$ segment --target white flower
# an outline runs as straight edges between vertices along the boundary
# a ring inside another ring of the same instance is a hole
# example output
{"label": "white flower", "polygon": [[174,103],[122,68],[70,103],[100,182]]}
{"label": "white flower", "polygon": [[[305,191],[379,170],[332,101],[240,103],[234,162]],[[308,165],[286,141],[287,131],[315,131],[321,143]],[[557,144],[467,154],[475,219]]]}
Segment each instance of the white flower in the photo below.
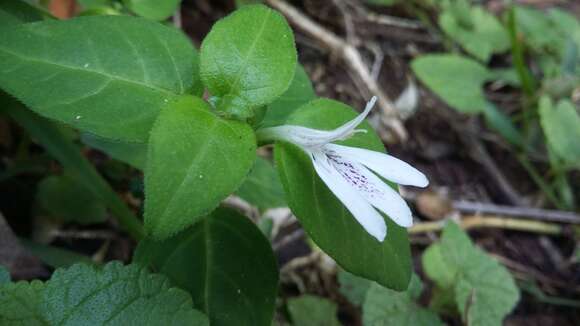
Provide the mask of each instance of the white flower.
{"label": "white flower", "polygon": [[375,173],[388,180],[399,184],[425,187],[429,184],[426,176],[422,173],[408,164],[390,155],[365,149],[332,144],[334,141],[346,139],[358,132],[366,132],[366,130],[355,129],[366,117],[376,102],[376,97],[372,97],[363,112],[354,119],[335,129],[329,131],[312,129],[300,126],[288,125],[262,129],[258,131],[258,138],[265,140],[280,140],[295,144],[310,156],[315,170],[319,176],[333,193],[340,200],[367,232],[378,240],[382,242],[387,234],[387,227],[383,218],[377,209],[383,212],[399,225],[405,227],[410,227],[412,223],[412,213],[403,198],[387,184],[380,179]]}

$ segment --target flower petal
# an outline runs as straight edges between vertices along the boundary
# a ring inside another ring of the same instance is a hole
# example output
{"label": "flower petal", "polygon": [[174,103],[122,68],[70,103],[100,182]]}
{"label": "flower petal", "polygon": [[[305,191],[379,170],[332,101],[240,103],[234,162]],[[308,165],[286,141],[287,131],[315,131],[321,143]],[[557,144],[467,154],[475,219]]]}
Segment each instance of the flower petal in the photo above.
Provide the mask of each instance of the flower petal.
{"label": "flower petal", "polygon": [[355,129],[366,117],[376,102],[376,97],[373,97],[368,103],[364,111],[352,120],[333,130],[320,130],[294,125],[286,125],[261,129],[257,131],[257,138],[261,140],[280,140],[289,142],[297,145],[303,148],[315,149],[336,140],[343,140],[349,137],[356,132],[366,132],[366,130],[357,130]]}
{"label": "flower petal", "polygon": [[422,173],[407,163],[390,155],[361,148],[351,147],[333,144],[326,144],[325,149],[336,152],[339,156],[343,156],[362,164],[388,180],[403,185],[408,185],[420,187],[426,187],[429,183],[427,177]]}
{"label": "flower petal", "polygon": [[338,173],[330,163],[328,157],[321,151],[315,151],[310,153],[315,170],[319,176],[335,196],[340,200],[353,216],[370,235],[374,237],[379,241],[382,242],[386,236],[387,231],[387,227],[383,217]]}
{"label": "flower petal", "polygon": [[355,118],[337,128],[332,131],[332,137],[329,142],[346,139],[354,133],[358,131],[365,132],[367,131],[363,130],[355,130],[356,127],[363,122],[374,106],[377,100],[377,96],[373,96],[366,106],[364,111]]}
{"label": "flower petal", "polygon": [[300,126],[289,125],[280,126],[261,129],[257,131],[257,138],[261,140],[280,140],[292,143],[304,148],[312,148],[323,145],[332,140],[333,135],[332,131],[319,130]]}
{"label": "flower petal", "polygon": [[338,155],[334,152],[326,152],[329,162],[343,178],[349,184],[357,190],[358,194],[372,205],[386,214],[397,224],[404,227],[409,227],[413,224],[411,211],[402,197],[393,189],[365,167],[349,158]]}

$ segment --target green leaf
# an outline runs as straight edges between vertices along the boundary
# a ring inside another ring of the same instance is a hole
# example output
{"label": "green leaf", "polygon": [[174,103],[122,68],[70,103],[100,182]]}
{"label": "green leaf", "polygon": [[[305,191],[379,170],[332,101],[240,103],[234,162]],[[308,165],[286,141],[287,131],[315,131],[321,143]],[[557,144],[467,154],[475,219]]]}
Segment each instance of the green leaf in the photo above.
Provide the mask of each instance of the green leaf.
{"label": "green leaf", "polygon": [[[406,230],[392,222],[389,218],[385,218],[388,228],[387,238],[381,243],[366,232],[317,175],[308,156],[300,149],[288,143],[276,143],[275,148],[276,163],[290,208],[300,221],[305,230],[318,246],[333,258],[342,267],[353,274],[373,280],[385,286],[401,290],[406,288],[411,274],[410,249]],[[319,129],[334,129],[357,115],[352,108],[336,101],[325,99],[318,99],[301,107],[289,118],[288,123]],[[366,122],[358,128],[366,129],[368,133],[358,133],[342,143],[349,146],[365,148],[384,153],[384,146],[376,134]]]}
{"label": "green leaf", "polygon": [[408,291],[402,292],[397,292],[383,287],[375,283],[371,285],[365,300],[363,308],[363,324],[367,326],[382,325],[412,326],[419,325],[444,325],[436,314],[422,307],[415,302],[420,294],[422,289],[422,284],[419,278],[415,275],[412,276]]}
{"label": "green leaf", "polygon": [[76,178],[80,184],[81,183],[92,191],[111,211],[118,219],[121,226],[129,232],[134,238],[140,238],[143,232],[141,224],[130,210],[109,185],[99,174],[89,161],[80,153],[80,149],[76,146],[59,126],[35,114],[18,103],[5,94],[0,91],[0,109],[4,110],[19,124],[37,141],[43,146],[48,153],[60,162],[65,170]]}
{"label": "green leaf", "polygon": [[316,98],[316,96],[310,80],[303,67],[297,63],[294,77],[289,87],[281,96],[268,106],[266,114],[261,124],[262,128],[271,126],[282,125],[294,111],[304,104]]}
{"label": "green leaf", "polygon": [[548,143],[559,158],[570,164],[580,166],[580,144],[578,140],[580,139],[580,115],[572,102],[566,99],[560,100],[555,107],[549,97],[542,97],[539,104],[540,121]]}
{"label": "green leaf", "polygon": [[338,274],[338,281],[340,285],[339,291],[343,295],[353,304],[357,306],[361,306],[364,302],[367,293],[372,283],[372,282],[368,280],[354,275],[343,270],[340,270]]}
{"label": "green leaf", "polygon": [[483,83],[491,76],[486,68],[477,62],[467,58],[455,55],[447,54],[435,54],[433,55],[424,55],[412,61],[412,68],[414,72],[421,81],[450,106],[459,111],[466,113],[472,113],[483,112],[486,107],[486,100],[482,88]]}
{"label": "green leaf", "polygon": [[304,295],[296,298],[292,298],[288,300],[288,310],[292,319],[294,326],[340,326],[341,324],[337,318],[337,304],[327,299],[322,298],[310,295]]}
{"label": "green leaf", "polygon": [[63,220],[67,222],[76,222],[82,224],[91,224],[104,222],[107,218],[106,208],[100,200],[94,194],[91,190],[71,176],[65,174],[61,176],[49,176],[44,178],[38,185],[36,197],[40,206],[52,216]]}
{"label": "green leaf", "polygon": [[444,11],[439,17],[439,24],[442,28],[450,37],[461,45],[467,52],[483,62],[487,62],[492,54],[504,52],[510,48],[510,43],[508,35],[505,29],[495,16],[479,6],[475,6],[461,10],[454,8],[460,4],[454,4],[446,7]]}
{"label": "green leaf", "polygon": [[[222,110],[231,111],[235,110],[247,111],[247,107],[256,107],[268,104],[284,93],[288,88],[294,76],[297,58],[293,35],[292,31],[282,15],[264,5],[247,5],[216,23],[202,43],[200,56],[201,66],[201,77],[205,85],[213,95],[224,99],[223,104],[217,104]],[[240,106],[238,108],[222,107],[228,105]]]}
{"label": "green leaf", "polygon": [[25,239],[19,239],[20,244],[27,250],[44,263],[54,268],[68,267],[77,263],[83,263],[90,264],[94,263],[88,256],[82,255],[72,251],[48,245],[38,243]]}
{"label": "green leaf", "polygon": [[131,265],[125,266],[114,261],[101,268],[89,265],[78,264],[66,269],[60,269],[55,272],[45,288],[41,305],[43,316],[48,323],[52,325],[173,325],[209,325],[206,317],[192,308],[191,298],[185,291],[171,286],[167,279],[161,275],[151,274],[138,265]]}
{"label": "green leaf", "polygon": [[4,326],[44,326],[48,324],[41,315],[40,305],[42,294],[45,286],[41,281],[26,282],[23,281],[15,283],[7,283],[0,286],[0,324]]}
{"label": "green leaf", "polygon": [[209,325],[207,318],[201,313],[193,309],[191,298],[185,291],[171,286],[167,279],[161,275],[151,274],[138,265],[125,265],[115,262],[102,267],[81,264],[75,265],[67,269],[57,269],[47,284],[38,281],[11,283],[0,286],[0,324],[5,325],[132,325],[156,326],[161,325]]}
{"label": "green leaf", "polygon": [[0,286],[3,284],[8,283],[11,281],[11,277],[9,272],[4,266],[0,265]]}
{"label": "green leaf", "polygon": [[143,19],[125,16],[92,16],[60,21],[48,21],[14,26],[0,34],[0,87],[23,102],[34,111],[44,116],[65,122],[83,130],[108,138],[145,142],[153,123],[162,107],[178,94],[188,93],[194,89],[197,76],[197,56],[189,40],[177,30]]}
{"label": "green leaf", "polygon": [[174,283],[190,292],[197,307],[205,311],[209,317],[212,325],[270,325],[274,313],[278,274],[275,258],[268,242],[257,227],[247,218],[232,210],[219,208],[210,215],[197,223],[192,227],[176,236],[161,242],[147,240],[140,242],[135,255],[135,261],[150,265],[156,270],[168,276]]}
{"label": "green leaf", "polygon": [[193,97],[182,97],[162,112],[152,131],[145,173],[145,228],[150,235],[159,240],[166,238],[194,223],[218,206],[219,202],[235,191],[241,185],[254,163],[256,155],[256,142],[253,130],[245,123],[221,119],[209,110],[209,105],[200,99]]}
{"label": "green leaf", "polygon": [[436,283],[438,287],[443,289],[452,287],[456,276],[457,276],[457,270],[455,269],[455,265],[446,263],[443,257],[441,246],[440,244],[433,244],[425,250],[422,256],[422,263],[425,274]]}
{"label": "green leaf", "polygon": [[43,12],[34,6],[24,1],[18,0],[4,0],[0,2],[0,28],[5,28],[5,27],[19,24],[24,23],[42,20],[44,16]]}
{"label": "green leaf", "polygon": [[165,0],[161,1],[157,0],[123,0],[126,6],[132,11],[138,15],[149,19],[161,21],[166,19],[173,15],[179,7],[181,0]]}
{"label": "green leaf", "polygon": [[563,50],[566,37],[558,25],[562,17],[555,19],[558,15],[556,12],[556,17],[543,11],[537,10],[530,7],[520,6],[515,6],[517,29],[521,31],[526,42],[534,51],[543,52],[552,52],[559,53]]}
{"label": "green leaf", "polygon": [[[515,284],[514,280],[506,268],[502,266],[495,260],[473,245],[468,236],[454,222],[449,222],[443,231],[440,244],[435,245],[437,249],[428,249],[423,258],[424,267],[428,276],[435,280],[440,290],[444,292],[452,286],[456,304],[466,324],[476,326],[501,325],[503,319],[514,307],[519,299],[519,291]],[[453,273],[453,281],[449,280]]]}
{"label": "green leaf", "polygon": [[521,147],[525,146],[523,137],[513,123],[510,117],[504,113],[493,104],[491,102],[487,102],[487,104],[483,113],[487,124],[496,131],[509,142],[514,145]]}
{"label": "green leaf", "polygon": [[251,204],[263,210],[270,208],[283,207],[287,206],[284,195],[284,192],[278,175],[272,164],[268,160],[258,157],[251,172],[237,192],[237,195]]}
{"label": "green leaf", "polygon": [[81,137],[82,142],[91,147],[99,150],[105,153],[115,159],[126,163],[140,170],[144,171],[147,153],[147,143],[132,143],[110,140],[87,133],[83,133]]}
{"label": "green leaf", "polygon": [[501,325],[504,318],[515,306],[519,299],[519,291],[515,284],[513,278],[507,270],[496,261],[478,250],[462,268],[464,276],[458,280],[455,286],[455,296],[458,307],[468,325],[479,326],[490,325]]}

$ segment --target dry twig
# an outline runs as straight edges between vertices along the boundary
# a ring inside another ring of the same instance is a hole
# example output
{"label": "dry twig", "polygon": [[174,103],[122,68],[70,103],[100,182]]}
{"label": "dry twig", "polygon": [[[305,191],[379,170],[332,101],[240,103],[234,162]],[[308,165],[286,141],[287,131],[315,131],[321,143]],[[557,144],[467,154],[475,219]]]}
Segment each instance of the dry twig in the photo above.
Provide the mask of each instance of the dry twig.
{"label": "dry twig", "polygon": [[578,224],[580,224],[580,215],[573,212],[569,212],[556,210],[551,210],[525,207],[497,205],[488,203],[473,202],[467,201],[452,201],[453,208],[462,212],[474,213],[478,214],[482,213],[526,218],[530,219]]}
{"label": "dry twig", "polygon": [[[475,215],[471,216],[465,217],[459,221],[459,225],[464,229],[487,228],[496,228],[513,230],[537,233],[549,235],[560,235],[563,231],[563,227],[557,224],[538,221],[534,221],[518,219],[507,218],[499,216],[488,216]],[[447,222],[446,220],[440,220],[442,221],[419,223],[414,225],[410,228],[408,230],[410,234],[417,234],[442,230]]]}
{"label": "dry twig", "polygon": [[407,133],[403,125],[391,100],[380,87],[363,61],[360,53],[354,46],[309,18],[292,6],[285,2],[280,0],[266,0],[268,4],[286,16],[289,21],[321,43],[332,52],[337,54],[341,57],[348,67],[366,87],[369,93],[377,96],[379,105],[382,113],[382,122],[402,141],[407,140]]}

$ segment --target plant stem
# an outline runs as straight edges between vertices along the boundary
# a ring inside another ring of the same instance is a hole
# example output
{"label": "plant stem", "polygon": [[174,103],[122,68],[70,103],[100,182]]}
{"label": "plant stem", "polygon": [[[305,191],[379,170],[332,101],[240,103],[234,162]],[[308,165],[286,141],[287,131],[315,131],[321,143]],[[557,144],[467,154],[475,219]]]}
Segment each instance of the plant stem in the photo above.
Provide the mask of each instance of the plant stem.
{"label": "plant stem", "polygon": [[518,37],[515,8],[512,6],[508,12],[508,16],[507,23],[511,46],[512,59],[525,96],[523,106],[523,112],[524,134],[527,136],[533,113],[532,110],[532,104],[536,88],[534,80],[525,63],[524,54],[522,43]]}
{"label": "plant stem", "polygon": [[525,155],[520,153],[516,155],[516,157],[520,163],[525,169],[532,179],[542,191],[546,195],[547,199],[559,209],[562,210],[566,210],[566,207],[558,199],[553,190],[543,179],[532,164],[530,163],[528,159]]}
{"label": "plant stem", "polygon": [[75,178],[82,183],[98,198],[105,204],[117,219],[121,227],[127,231],[134,239],[139,240],[143,238],[145,234],[141,222],[126,205],[118,195],[100,175],[94,167],[80,152],[79,148],[66,136],[62,132],[54,123],[37,115],[4,94],[0,92],[0,99],[4,105],[3,109],[34,138],[37,142],[41,144],[48,153],[61,163],[64,169],[72,173]]}

